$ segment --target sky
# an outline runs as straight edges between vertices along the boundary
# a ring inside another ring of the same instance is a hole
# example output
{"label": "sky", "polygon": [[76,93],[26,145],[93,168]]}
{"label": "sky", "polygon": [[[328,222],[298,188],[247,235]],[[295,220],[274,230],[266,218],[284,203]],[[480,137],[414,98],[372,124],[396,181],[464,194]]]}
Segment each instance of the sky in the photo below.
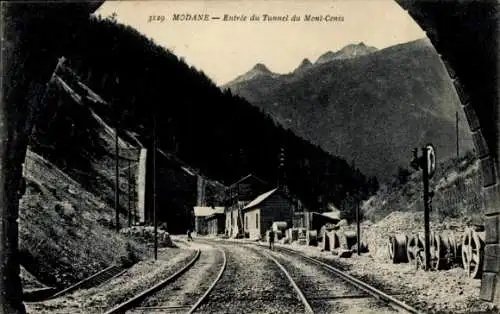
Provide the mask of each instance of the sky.
{"label": "sky", "polygon": [[[104,18],[116,12],[118,22],[131,26],[183,59],[189,64],[201,70],[217,84],[221,85],[248,71],[257,63],[263,63],[272,71],[278,73],[287,73],[293,71],[305,57],[314,63],[320,55],[328,51],[336,51],[349,44],[362,42],[379,49],[425,37],[425,33],[419,27],[393,0],[224,0],[206,0],[116,1],[105,1],[96,13]],[[174,14],[209,14],[208,21],[174,21]],[[305,15],[342,17],[343,21],[304,21]],[[230,16],[246,16],[246,21],[223,21],[226,14]],[[284,21],[263,21],[264,15],[289,18]],[[260,16],[260,21],[249,21],[252,15]],[[294,14],[302,19],[299,21],[290,21]]]}

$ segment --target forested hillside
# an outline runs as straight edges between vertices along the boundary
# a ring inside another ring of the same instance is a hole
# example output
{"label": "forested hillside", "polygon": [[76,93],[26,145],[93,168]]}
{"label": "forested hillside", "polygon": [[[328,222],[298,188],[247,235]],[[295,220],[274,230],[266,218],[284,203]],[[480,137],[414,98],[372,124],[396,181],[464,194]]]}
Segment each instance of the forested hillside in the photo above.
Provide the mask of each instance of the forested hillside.
{"label": "forested hillside", "polygon": [[445,160],[456,155],[456,137],[455,114],[459,113],[459,141],[461,153],[472,149],[472,139],[469,133],[465,116],[459,106],[459,98],[438,54],[426,38],[378,50],[362,44],[347,46],[336,53],[330,52],[324,54],[314,64],[304,63],[292,73],[279,75],[264,70],[265,66],[260,64],[258,74],[255,68],[226,85],[233,93],[243,97],[275,118],[279,123],[331,153],[356,162],[357,166],[367,175],[376,175],[380,181],[389,180],[399,167],[408,167],[410,150],[414,147],[419,147],[431,142],[437,148],[439,160]]}
{"label": "forested hillside", "polygon": [[[85,84],[108,102],[93,108],[109,125],[135,132],[145,145],[151,145],[153,117],[156,116],[158,146],[166,151],[172,152],[180,158],[200,170],[204,175],[227,184],[251,172],[271,183],[276,183],[283,173],[278,171],[278,158],[281,147],[285,150],[285,173],[290,191],[295,194],[312,210],[329,201],[339,204],[346,192],[356,190],[364,197],[373,192],[378,184],[374,178],[367,178],[358,170],[353,168],[344,160],[333,156],[284,129],[245,100],[228,92],[223,92],[201,72],[191,67],[174,55],[129,27],[118,24],[114,21],[94,18],[86,27],[75,33],[65,53],[69,65]],[[52,132],[53,142],[66,141],[67,134]],[[72,141],[73,145],[92,145],[91,141]]]}

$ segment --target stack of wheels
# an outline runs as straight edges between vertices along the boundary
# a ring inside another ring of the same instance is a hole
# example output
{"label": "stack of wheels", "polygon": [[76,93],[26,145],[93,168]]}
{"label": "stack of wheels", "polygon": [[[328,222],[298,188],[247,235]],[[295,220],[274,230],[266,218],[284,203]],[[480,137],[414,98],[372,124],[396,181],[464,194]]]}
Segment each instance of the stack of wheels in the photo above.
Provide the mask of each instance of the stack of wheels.
{"label": "stack of wheels", "polygon": [[[433,270],[440,270],[448,268],[448,263],[446,259],[446,253],[449,248],[449,243],[447,239],[445,240],[442,239],[442,236],[434,232],[430,232],[430,253],[431,261],[430,265]],[[425,257],[424,260],[425,262]]]}
{"label": "stack of wheels", "polygon": [[417,258],[420,253],[418,253],[424,251],[424,234],[422,233],[412,234],[408,239],[407,244],[407,260],[412,264],[416,264],[417,262]]}
{"label": "stack of wheels", "polygon": [[398,263],[403,263],[408,262],[407,245],[408,241],[408,237],[404,234],[396,234],[389,237],[388,250],[389,259],[395,264]]}
{"label": "stack of wheels", "polygon": [[467,228],[462,239],[462,244],[461,253],[463,266],[469,277],[476,279],[480,278],[482,274],[482,270],[484,257],[484,249],[485,245],[484,240],[485,236],[485,232],[477,232],[471,228]]}
{"label": "stack of wheels", "polygon": [[311,246],[316,246],[318,245],[317,234],[318,232],[315,230],[308,230],[306,233],[306,245]]}
{"label": "stack of wheels", "polygon": [[[435,270],[446,269],[450,265],[447,259],[447,255],[452,249],[450,242],[450,238],[443,239],[440,235],[434,232],[430,232],[429,236],[430,258],[430,269]],[[425,233],[421,232],[414,235],[408,240],[407,249],[407,257],[409,262],[413,264],[418,268],[426,266],[425,245]]]}

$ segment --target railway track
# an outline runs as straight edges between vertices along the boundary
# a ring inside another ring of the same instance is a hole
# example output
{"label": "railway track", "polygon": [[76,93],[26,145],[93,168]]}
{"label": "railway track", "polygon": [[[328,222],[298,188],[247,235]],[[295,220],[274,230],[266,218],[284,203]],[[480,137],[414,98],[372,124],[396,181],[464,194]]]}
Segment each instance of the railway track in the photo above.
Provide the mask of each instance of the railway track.
{"label": "railway track", "polygon": [[224,272],[227,262],[225,252],[221,249],[213,245],[207,246],[207,249],[198,249],[192,259],[178,271],[163,281],[131,298],[121,304],[106,312],[106,314],[121,313],[193,313],[207,297]]}
{"label": "railway track", "polygon": [[[258,250],[269,258],[281,268],[292,284],[308,313],[321,313],[342,312],[346,310],[367,313],[389,313],[393,312],[408,313],[420,313],[418,310],[401,301],[358,279],[353,277],[334,267],[314,258],[309,257],[290,249],[279,247],[276,251]],[[259,244],[259,248],[266,247]]]}
{"label": "railway track", "polygon": [[305,309],[302,302],[298,299],[290,282],[278,267],[270,259],[256,251],[253,247],[248,247],[240,243],[236,245],[223,241],[219,242],[226,252],[228,257],[228,263],[227,268],[222,277],[207,299],[195,313],[304,313]]}

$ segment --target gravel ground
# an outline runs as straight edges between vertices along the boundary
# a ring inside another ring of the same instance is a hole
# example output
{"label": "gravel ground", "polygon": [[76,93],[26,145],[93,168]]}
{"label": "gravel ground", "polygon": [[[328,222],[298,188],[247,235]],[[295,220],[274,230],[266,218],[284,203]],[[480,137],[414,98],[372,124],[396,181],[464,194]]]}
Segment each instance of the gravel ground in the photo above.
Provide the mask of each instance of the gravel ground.
{"label": "gravel ground", "polygon": [[194,256],[194,251],[190,249],[165,248],[159,250],[158,258],[157,262],[151,259],[141,261],[136,264],[119,277],[114,278],[103,285],[86,290],[79,290],[69,295],[55,299],[42,302],[32,303],[26,303],[28,313],[76,313],[87,313],[91,314],[102,313],[114,306],[123,302],[127,299],[155,284],[169,276],[179,269],[189,260]]}
{"label": "gravel ground", "polygon": [[348,273],[390,294],[397,294],[395,297],[426,313],[500,313],[498,309],[489,303],[479,300],[480,280],[468,278],[463,268],[455,268],[445,271],[427,272],[419,270],[407,263],[397,264],[381,261],[366,254],[360,256],[354,255],[350,258],[340,258],[329,252],[321,252],[319,247],[315,247],[295,245],[283,245],[316,258],[342,269]]}
{"label": "gravel ground", "polygon": [[197,244],[193,244],[192,246],[196,245],[201,251],[200,257],[192,267],[180,277],[160,291],[140,304],[136,310],[126,312],[129,313],[186,313],[205,292],[216,278],[224,262],[223,256],[223,252],[219,249],[211,245]]}
{"label": "gravel ground", "polygon": [[267,258],[250,249],[240,245],[228,244],[221,244],[226,253],[227,259],[227,267],[221,278],[207,298],[204,304],[201,305],[196,313],[304,313],[304,306],[297,297],[296,293],[286,277],[276,265]]}
{"label": "gravel ground", "polygon": [[368,294],[344,281],[322,267],[298,257],[287,253],[274,251],[270,254],[277,259],[287,270],[302,291],[309,302],[315,313],[393,313],[397,312],[383,302],[379,301]]}

